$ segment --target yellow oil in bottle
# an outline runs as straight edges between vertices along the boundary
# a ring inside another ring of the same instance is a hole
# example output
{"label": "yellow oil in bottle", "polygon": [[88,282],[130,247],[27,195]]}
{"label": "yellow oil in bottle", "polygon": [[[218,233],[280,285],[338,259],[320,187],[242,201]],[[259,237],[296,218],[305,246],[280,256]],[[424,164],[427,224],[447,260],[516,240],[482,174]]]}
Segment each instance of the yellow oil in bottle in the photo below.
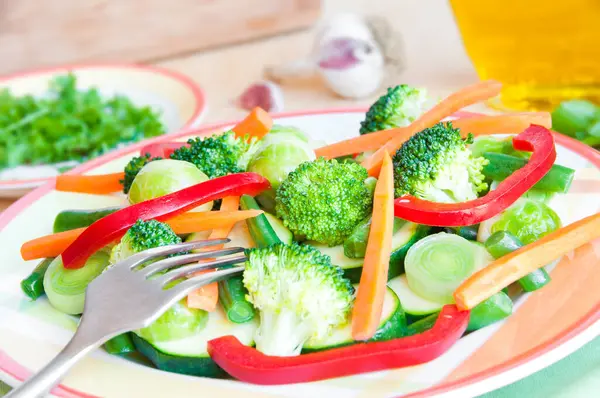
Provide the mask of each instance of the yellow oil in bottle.
{"label": "yellow oil in bottle", "polygon": [[495,79],[501,81],[504,85],[499,102],[491,102],[494,107],[527,110],[549,110],[564,99],[583,98],[600,103],[600,0],[450,0],[466,50],[473,63],[480,79]]}

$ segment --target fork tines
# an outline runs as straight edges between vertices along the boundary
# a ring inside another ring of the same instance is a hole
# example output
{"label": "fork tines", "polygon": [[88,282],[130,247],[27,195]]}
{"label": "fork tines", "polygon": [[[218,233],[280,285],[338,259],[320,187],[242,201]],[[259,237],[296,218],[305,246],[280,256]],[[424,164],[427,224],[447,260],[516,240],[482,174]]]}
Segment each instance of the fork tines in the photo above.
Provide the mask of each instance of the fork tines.
{"label": "fork tines", "polygon": [[[163,286],[173,281],[191,276],[199,271],[227,267],[245,262],[244,248],[238,247],[231,247],[220,249],[188,253],[192,250],[228,243],[230,239],[214,239],[210,240],[196,241],[158,247],[138,253],[114,265],[113,268],[128,268],[138,275],[157,282]],[[244,267],[237,267],[217,271],[209,278],[218,280],[237,273],[241,273]],[[178,253],[187,253],[176,256],[164,257]],[[156,275],[164,271],[164,275]],[[197,276],[189,280],[197,279]],[[153,260],[158,261],[148,263]]]}

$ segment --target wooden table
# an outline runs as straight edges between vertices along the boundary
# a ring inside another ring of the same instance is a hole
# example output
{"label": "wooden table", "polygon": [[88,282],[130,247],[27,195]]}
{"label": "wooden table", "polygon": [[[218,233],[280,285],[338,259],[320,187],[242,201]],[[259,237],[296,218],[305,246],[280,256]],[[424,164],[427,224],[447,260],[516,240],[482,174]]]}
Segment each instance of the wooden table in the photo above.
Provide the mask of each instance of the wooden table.
{"label": "wooden table", "polygon": [[[408,68],[398,78],[398,82],[427,87],[432,96],[442,96],[459,87],[474,82],[477,77],[464,50],[447,0],[395,0],[324,0],[323,18],[342,12],[353,12],[386,16],[403,35]],[[314,34],[314,29],[247,43],[160,61],[157,65],[179,71],[193,78],[206,92],[209,107],[203,122],[208,123],[241,118],[246,112],[235,107],[232,102],[250,83],[261,80],[264,66],[287,62],[307,54],[311,48]],[[282,86],[285,100],[285,111],[322,108],[369,105],[375,97],[356,101],[340,98],[331,93],[316,78]],[[12,200],[0,199],[0,211],[12,204]]]}

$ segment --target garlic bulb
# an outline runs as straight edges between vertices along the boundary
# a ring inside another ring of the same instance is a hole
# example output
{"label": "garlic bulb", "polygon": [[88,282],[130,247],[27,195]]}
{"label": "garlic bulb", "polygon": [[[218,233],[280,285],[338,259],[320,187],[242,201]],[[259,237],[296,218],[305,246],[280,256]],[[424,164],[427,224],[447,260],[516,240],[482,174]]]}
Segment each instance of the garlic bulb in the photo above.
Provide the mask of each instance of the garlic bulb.
{"label": "garlic bulb", "polygon": [[317,73],[321,76],[324,83],[335,93],[345,98],[361,98],[371,95],[380,87],[391,73],[396,74],[403,68],[403,55],[400,37],[392,31],[390,25],[382,18],[367,18],[354,14],[340,14],[324,22],[318,30],[312,52],[308,57],[280,66],[267,68],[265,72],[272,80],[281,81],[299,76]]}

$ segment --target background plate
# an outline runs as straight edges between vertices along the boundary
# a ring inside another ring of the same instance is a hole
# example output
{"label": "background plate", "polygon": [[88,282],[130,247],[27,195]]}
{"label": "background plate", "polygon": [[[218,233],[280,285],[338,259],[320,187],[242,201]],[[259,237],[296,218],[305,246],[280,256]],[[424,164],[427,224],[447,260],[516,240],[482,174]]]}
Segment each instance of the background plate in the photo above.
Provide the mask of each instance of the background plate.
{"label": "background plate", "polygon": [[[166,127],[168,133],[178,132],[182,129],[197,126],[206,107],[204,94],[201,88],[189,78],[176,72],[151,66],[133,65],[105,64],[107,65],[70,65],[54,68],[21,73],[0,77],[0,89],[7,88],[17,95],[31,94],[42,97],[48,90],[48,82],[57,76],[71,71],[77,76],[78,88],[97,87],[101,94],[108,96],[119,94],[127,96],[137,105],[148,105],[161,112],[161,118]],[[48,182],[49,178],[0,181],[0,197],[18,197],[36,187]]]}

